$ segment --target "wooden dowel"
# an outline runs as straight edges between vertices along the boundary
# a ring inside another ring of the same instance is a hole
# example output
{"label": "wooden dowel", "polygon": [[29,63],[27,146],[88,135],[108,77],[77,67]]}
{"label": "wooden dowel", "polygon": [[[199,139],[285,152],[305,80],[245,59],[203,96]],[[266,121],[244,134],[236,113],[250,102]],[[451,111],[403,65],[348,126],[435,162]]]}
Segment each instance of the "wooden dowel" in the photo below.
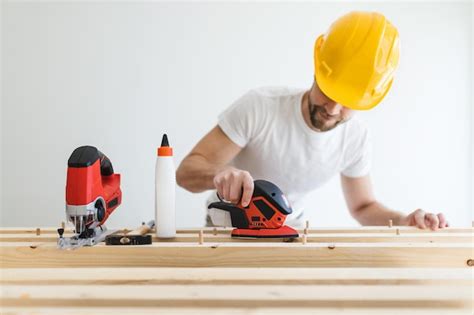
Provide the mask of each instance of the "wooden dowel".
{"label": "wooden dowel", "polygon": [[64,229],[65,229],[65,223],[63,220],[61,223],[61,228]]}
{"label": "wooden dowel", "polygon": [[40,236],[41,232],[40,228],[36,228],[36,235],[39,236]]}
{"label": "wooden dowel", "polygon": [[199,233],[199,245],[202,245],[204,242],[204,235],[203,230],[200,230]]}
{"label": "wooden dowel", "polygon": [[306,220],[305,229],[304,230],[304,234],[307,235],[308,234],[309,226],[309,220]]}
{"label": "wooden dowel", "polygon": [[396,235],[400,235],[400,231],[397,227],[396,231]]}
{"label": "wooden dowel", "polygon": [[388,223],[388,227],[391,228],[392,228],[393,224],[393,221],[390,219]]}
{"label": "wooden dowel", "polygon": [[307,234],[303,234],[302,239],[302,244],[305,245],[307,244]]}

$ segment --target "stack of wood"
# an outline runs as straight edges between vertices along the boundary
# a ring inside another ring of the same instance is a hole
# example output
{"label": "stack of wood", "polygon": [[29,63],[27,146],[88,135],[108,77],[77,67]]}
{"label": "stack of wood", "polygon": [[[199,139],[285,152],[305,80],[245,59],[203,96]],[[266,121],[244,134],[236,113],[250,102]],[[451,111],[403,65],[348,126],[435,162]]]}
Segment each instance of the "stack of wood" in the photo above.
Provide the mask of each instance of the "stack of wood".
{"label": "stack of wood", "polygon": [[[306,228],[299,231],[301,237],[290,242],[273,239],[246,240],[231,238],[229,228],[184,229],[178,231],[176,238],[171,240],[154,239],[152,245],[136,246],[106,246],[102,244],[76,250],[60,250],[56,248],[57,234],[55,228],[0,228],[1,284],[1,314],[107,314],[199,313],[221,314],[228,312],[235,314],[305,313],[386,314],[473,314],[473,270],[474,228],[447,228],[435,232],[408,227],[387,226],[383,227],[339,228]],[[66,230],[66,236],[73,232]]]}

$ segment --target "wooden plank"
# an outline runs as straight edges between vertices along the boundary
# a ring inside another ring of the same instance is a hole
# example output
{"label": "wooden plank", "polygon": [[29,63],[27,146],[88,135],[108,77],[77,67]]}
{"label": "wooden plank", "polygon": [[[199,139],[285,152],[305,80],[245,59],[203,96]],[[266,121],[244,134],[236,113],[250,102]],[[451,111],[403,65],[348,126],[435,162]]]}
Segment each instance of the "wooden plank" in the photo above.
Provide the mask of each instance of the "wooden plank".
{"label": "wooden plank", "polygon": [[[396,235],[394,231],[393,235],[386,233],[343,233],[339,234],[331,233],[325,234],[321,233],[307,234],[307,242],[332,243],[348,243],[352,242],[359,243],[382,242],[433,243],[474,243],[474,233],[409,233],[398,235]],[[31,233],[23,233],[21,234],[0,234],[0,242],[57,242],[57,235],[51,234],[42,234],[38,236]],[[232,238],[229,234],[205,234],[205,240],[209,242],[280,242],[287,241],[280,239],[253,239],[249,240],[236,238]],[[169,239],[160,239],[153,235],[153,242],[199,242],[199,233],[178,233],[175,238]],[[301,237],[292,241],[301,244]],[[73,234],[68,234],[64,236],[69,236]]]}
{"label": "wooden plank", "polygon": [[460,287],[456,286],[438,286],[426,285],[421,291],[419,286],[401,285],[397,286],[333,285],[309,285],[303,286],[281,285],[229,285],[225,286],[195,285],[150,285],[145,287],[137,285],[97,285],[93,286],[79,285],[17,286],[13,285],[2,286],[1,304],[6,307],[25,306],[66,307],[75,306],[106,307],[233,307],[238,308],[278,306],[291,307],[398,307],[405,308],[442,307],[465,308],[472,306],[473,299],[471,286]]}
{"label": "wooden plank", "polygon": [[[433,231],[429,229],[420,229],[415,227],[401,226],[394,226],[391,228],[383,226],[361,226],[357,227],[313,227],[308,229],[308,234],[317,234],[321,233],[325,234],[332,233],[330,234],[351,233],[382,233],[395,234],[397,227],[401,233],[470,233],[474,233],[474,227],[462,228],[451,227],[440,229]],[[185,228],[177,230],[177,233],[193,233],[199,229],[193,228]],[[217,228],[217,233],[222,233],[226,234],[231,232],[233,228]],[[203,229],[205,233],[213,233],[214,231],[212,227],[208,227]],[[302,228],[297,229],[298,233],[303,234],[305,230]]]}
{"label": "wooden plank", "polygon": [[473,269],[465,268],[134,268],[103,268],[99,270],[92,268],[11,268],[2,269],[1,285],[47,285],[58,284],[93,285],[97,284],[106,285],[122,285],[126,284],[145,285],[180,284],[184,285],[197,284],[228,285],[233,284],[251,285],[256,284],[287,284],[297,285],[319,284],[334,285],[338,284],[379,285],[394,285],[399,284],[422,285],[427,284],[436,285],[473,285]]}
{"label": "wooden plank", "polygon": [[94,266],[109,267],[347,267],[467,267],[467,262],[473,259],[473,243],[442,244],[418,243],[414,244],[392,243],[340,243],[336,245],[327,243],[309,243],[305,245],[290,243],[206,243],[200,246],[195,243],[159,243],[143,246],[106,246],[102,244],[92,247],[85,247],[77,250],[67,251],[57,249],[55,244],[45,243],[16,243],[2,242],[0,246],[1,267],[6,268],[14,268],[55,267],[53,268]]}
{"label": "wooden plank", "polygon": [[81,306],[80,308],[76,307],[57,307],[53,308],[35,307],[2,307],[2,315],[54,315],[58,314],[79,315],[102,314],[125,315],[176,314],[193,314],[220,315],[224,314],[243,315],[251,314],[256,315],[295,314],[318,314],[333,315],[337,314],[352,315],[448,315],[472,315],[472,309],[468,308],[459,309],[457,308],[434,308],[430,307],[421,309],[405,308],[357,308],[353,309],[345,308],[317,308],[319,309],[300,307],[261,307],[253,309],[245,308],[231,308],[213,307],[211,308],[201,307],[197,309],[193,307],[181,307],[175,308],[167,307],[149,307],[145,308],[141,307],[93,307]]}
{"label": "wooden plank", "polygon": [[[330,233],[385,233],[394,234],[397,228],[399,229],[401,233],[433,233],[433,231],[425,228],[424,230],[413,227],[401,226],[393,226],[392,228],[381,226],[365,226],[361,227],[348,228],[344,227],[338,228],[332,228],[314,227],[307,230],[309,234],[321,233],[325,234]],[[36,234],[36,227],[2,227],[0,230],[0,234]],[[474,233],[474,227],[460,228],[450,227],[435,231],[435,233]],[[204,228],[186,228],[178,229],[176,233],[197,233],[201,229],[203,230],[205,234],[214,234],[214,228],[210,227],[202,227]],[[53,227],[40,227],[41,234],[53,234],[57,235],[57,228]],[[230,234],[232,228],[217,227],[215,231],[219,234]],[[66,227],[66,233],[71,233],[72,231],[70,227]],[[303,233],[304,229],[298,229],[298,233]],[[129,227],[130,230],[135,227]]]}
{"label": "wooden plank", "polygon": [[[394,230],[393,236],[387,233],[339,233],[341,234],[329,233],[326,234],[320,233],[307,234],[307,242],[328,243],[349,243],[353,242],[357,243],[386,242],[429,243],[474,243],[474,233],[411,233],[396,235]],[[211,235],[206,234],[205,240],[209,242],[282,242],[282,239],[243,239],[235,238],[225,235]],[[164,240],[153,237],[154,242],[198,242],[198,235],[194,233],[182,233],[172,240]],[[293,240],[293,242],[302,243],[301,233],[299,238]]]}

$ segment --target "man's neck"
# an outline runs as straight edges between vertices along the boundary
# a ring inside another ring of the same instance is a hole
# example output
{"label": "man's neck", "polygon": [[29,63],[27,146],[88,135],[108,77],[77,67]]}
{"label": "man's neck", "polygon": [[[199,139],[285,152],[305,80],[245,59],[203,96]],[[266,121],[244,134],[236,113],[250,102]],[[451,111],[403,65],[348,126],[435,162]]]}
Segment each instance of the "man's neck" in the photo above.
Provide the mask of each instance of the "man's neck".
{"label": "man's neck", "polygon": [[308,127],[312,130],[316,132],[321,132],[321,131],[313,126],[311,122],[309,111],[310,111],[309,106],[309,96],[310,90],[309,90],[304,93],[301,103],[301,113],[302,111],[304,121]]}

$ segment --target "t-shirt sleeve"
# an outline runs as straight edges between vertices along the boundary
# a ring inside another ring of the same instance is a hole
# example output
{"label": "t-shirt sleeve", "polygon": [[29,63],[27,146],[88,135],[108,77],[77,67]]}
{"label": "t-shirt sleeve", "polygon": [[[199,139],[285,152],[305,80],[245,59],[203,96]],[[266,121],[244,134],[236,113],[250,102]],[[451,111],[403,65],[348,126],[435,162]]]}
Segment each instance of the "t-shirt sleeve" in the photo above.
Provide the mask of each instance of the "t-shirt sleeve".
{"label": "t-shirt sleeve", "polygon": [[227,136],[236,144],[241,148],[245,147],[255,134],[256,122],[261,117],[258,117],[258,99],[254,91],[249,91],[237,100],[228,108],[218,116],[218,125]]}
{"label": "t-shirt sleeve", "polygon": [[372,153],[370,135],[368,129],[364,126],[363,128],[361,125],[357,136],[355,136],[349,144],[345,151],[344,158],[345,162],[342,171],[342,173],[344,176],[356,178],[365,176],[369,174],[371,167],[371,151]]}

